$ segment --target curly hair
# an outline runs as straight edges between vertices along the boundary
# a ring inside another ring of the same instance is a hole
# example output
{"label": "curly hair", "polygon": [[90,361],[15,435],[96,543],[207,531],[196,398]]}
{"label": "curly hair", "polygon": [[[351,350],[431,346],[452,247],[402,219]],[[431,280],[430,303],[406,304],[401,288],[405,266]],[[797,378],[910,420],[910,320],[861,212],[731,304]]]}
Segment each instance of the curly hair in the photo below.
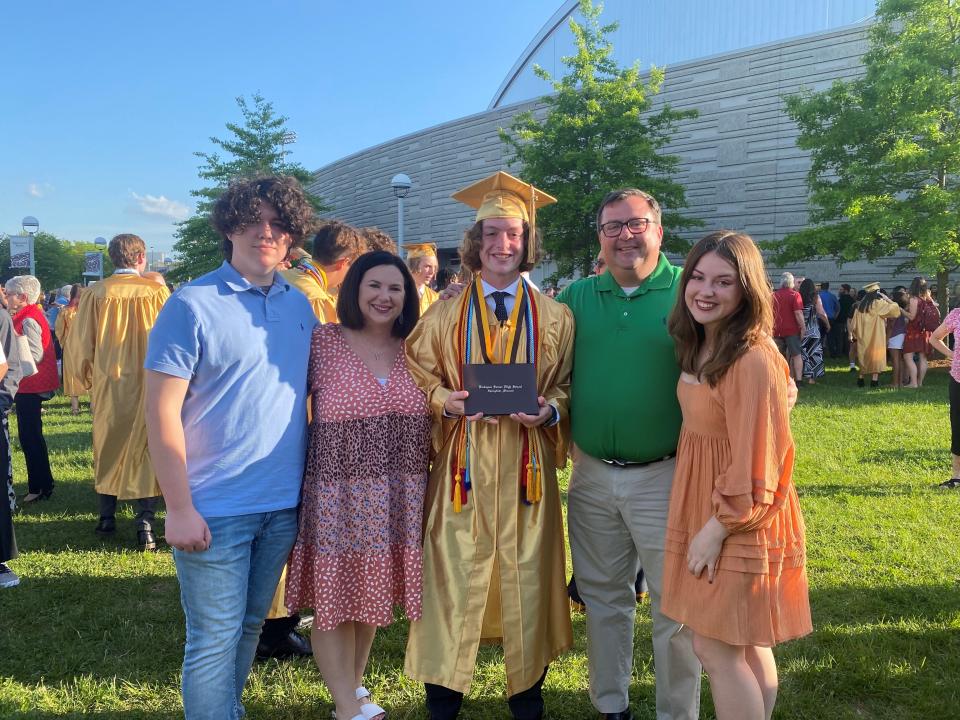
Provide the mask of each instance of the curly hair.
{"label": "curly hair", "polygon": [[367,251],[367,242],[362,232],[356,228],[352,226],[337,220],[323,223],[314,237],[312,243],[312,254],[314,259],[322,265],[332,265],[340,259],[346,257],[352,261]]}
{"label": "curly hair", "polygon": [[397,255],[398,245],[390,235],[376,227],[365,227],[360,230],[364,237],[367,247],[367,251],[384,251]]}
{"label": "curly hair", "polygon": [[[463,266],[474,273],[479,273],[481,269],[480,251],[482,247],[482,238],[483,220],[477,222],[465,232],[458,252]],[[519,267],[519,272],[530,271],[543,256],[542,241],[539,230],[535,231],[535,262],[531,263],[527,259],[527,244],[529,240],[529,224],[524,220],[523,225],[523,259]]]}
{"label": "curly hair", "polygon": [[147,245],[139,235],[133,235],[129,233],[114,236],[107,248],[107,252],[114,267],[121,268],[131,268],[137,266],[137,258],[147,252]]}
{"label": "curly hair", "polygon": [[[710,386],[715,386],[738,358],[751,347],[767,341],[771,334],[773,325],[772,292],[767,278],[761,253],[749,235],[728,230],[722,230],[708,234],[693,247],[684,262],[675,304],[668,318],[668,329],[675,342],[675,350],[681,370],[705,378]],[[699,367],[698,360],[705,338],[704,327],[694,319],[685,301],[686,288],[701,258],[713,251],[736,271],[742,294],[740,306],[725,319],[710,357]]]}
{"label": "curly hair", "polygon": [[243,231],[248,226],[259,221],[261,204],[265,201],[274,207],[285,230],[291,238],[291,247],[300,246],[315,226],[314,210],[298,181],[290,176],[264,176],[232,182],[224,193],[218,198],[213,207],[210,218],[211,225],[221,235],[223,254],[228,261],[232,259],[232,243],[228,236]]}

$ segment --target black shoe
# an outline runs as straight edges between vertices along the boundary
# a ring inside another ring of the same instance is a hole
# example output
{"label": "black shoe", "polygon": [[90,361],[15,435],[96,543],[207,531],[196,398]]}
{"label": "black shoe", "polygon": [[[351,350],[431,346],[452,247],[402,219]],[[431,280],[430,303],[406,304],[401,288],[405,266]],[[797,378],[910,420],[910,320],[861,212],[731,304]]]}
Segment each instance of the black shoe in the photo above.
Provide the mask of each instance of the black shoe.
{"label": "black shoe", "polygon": [[30,504],[36,502],[47,500],[52,496],[52,489],[38,493],[29,493],[21,497],[21,504]]}
{"label": "black shoe", "polygon": [[301,657],[312,656],[312,647],[309,639],[293,630],[278,641],[273,643],[268,643],[261,640],[256,649],[256,656],[259,660],[272,658],[280,660]]}
{"label": "black shoe", "polygon": [[116,532],[115,517],[101,517],[94,531],[98,536],[111,536]]}
{"label": "black shoe", "polygon": [[137,547],[140,552],[157,552],[157,543],[155,535],[151,528],[144,528],[137,531]]}
{"label": "black shoe", "polygon": [[858,378],[857,383],[857,387],[861,388],[865,386],[865,383],[863,378]]}
{"label": "black shoe", "polygon": [[614,713],[606,713],[601,716],[606,720],[633,720],[632,713],[628,707],[625,711]]}
{"label": "black shoe", "polygon": [[878,388],[880,385],[879,380],[871,380],[870,383],[870,387],[873,388]]}

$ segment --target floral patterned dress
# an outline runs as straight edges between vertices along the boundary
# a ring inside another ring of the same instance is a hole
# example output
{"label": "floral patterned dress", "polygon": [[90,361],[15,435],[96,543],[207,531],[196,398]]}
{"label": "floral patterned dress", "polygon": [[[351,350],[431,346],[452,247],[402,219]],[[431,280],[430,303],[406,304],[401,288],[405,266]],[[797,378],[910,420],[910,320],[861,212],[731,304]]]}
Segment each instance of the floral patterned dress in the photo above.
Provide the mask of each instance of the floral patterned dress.
{"label": "floral patterned dress", "polygon": [[314,608],[314,627],[328,631],[349,620],[385,627],[393,621],[393,606],[400,606],[411,621],[421,616],[422,566],[422,515],[429,460],[430,416],[425,397],[408,373],[402,347],[384,385],[379,381],[348,345],[338,324],[325,324],[314,329],[308,377],[312,400],[312,418],[299,518],[299,533],[290,558],[285,601],[289,608]]}

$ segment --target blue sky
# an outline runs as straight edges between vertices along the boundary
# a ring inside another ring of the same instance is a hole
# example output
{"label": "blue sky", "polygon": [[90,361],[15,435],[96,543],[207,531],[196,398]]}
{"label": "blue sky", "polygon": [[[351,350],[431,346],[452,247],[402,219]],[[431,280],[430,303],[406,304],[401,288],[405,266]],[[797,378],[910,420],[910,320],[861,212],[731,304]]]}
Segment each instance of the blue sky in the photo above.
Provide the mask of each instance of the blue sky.
{"label": "blue sky", "polygon": [[153,3],[110,0],[3,2],[4,40],[0,55],[0,232],[18,233],[23,216],[36,215],[43,230],[73,241],[130,232],[140,234],[155,251],[172,248],[172,223],[187,216],[194,207],[189,191],[201,185],[193,152],[213,150],[209,136],[227,137],[225,122],[241,120],[235,97],[262,92],[298,135],[291,158],[311,170],[356,151],[409,132],[484,110],[504,77],[539,29],[561,5],[561,0],[486,0],[480,3],[399,0],[333,1],[163,0]]}

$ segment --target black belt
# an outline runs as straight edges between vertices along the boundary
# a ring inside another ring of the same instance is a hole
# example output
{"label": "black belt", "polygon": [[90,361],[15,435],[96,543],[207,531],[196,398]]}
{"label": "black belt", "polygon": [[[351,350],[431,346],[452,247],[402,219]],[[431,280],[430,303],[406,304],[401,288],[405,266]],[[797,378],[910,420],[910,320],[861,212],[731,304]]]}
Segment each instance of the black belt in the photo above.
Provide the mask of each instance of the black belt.
{"label": "black belt", "polygon": [[599,458],[602,462],[611,466],[622,468],[636,468],[648,466],[653,464],[671,459],[677,455],[675,451],[664,456],[648,461],[640,462],[626,461],[619,459],[613,459]]}

